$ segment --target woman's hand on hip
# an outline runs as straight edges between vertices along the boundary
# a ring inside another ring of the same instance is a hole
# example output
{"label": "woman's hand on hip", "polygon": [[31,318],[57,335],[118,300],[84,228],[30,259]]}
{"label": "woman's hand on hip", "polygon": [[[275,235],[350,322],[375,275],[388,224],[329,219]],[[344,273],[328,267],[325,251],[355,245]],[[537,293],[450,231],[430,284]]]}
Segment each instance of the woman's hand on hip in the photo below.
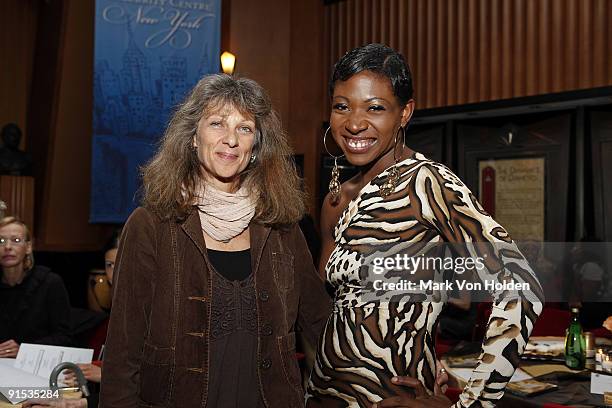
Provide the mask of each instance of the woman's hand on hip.
{"label": "woman's hand on hip", "polygon": [[444,394],[443,390],[447,387],[448,375],[437,360],[437,374],[434,395],[429,395],[419,380],[411,377],[403,376],[394,377],[391,381],[395,384],[412,388],[415,392],[415,397],[411,398],[404,396],[398,396],[387,398],[373,405],[372,408],[419,408],[423,407],[442,408],[447,408],[453,404]]}

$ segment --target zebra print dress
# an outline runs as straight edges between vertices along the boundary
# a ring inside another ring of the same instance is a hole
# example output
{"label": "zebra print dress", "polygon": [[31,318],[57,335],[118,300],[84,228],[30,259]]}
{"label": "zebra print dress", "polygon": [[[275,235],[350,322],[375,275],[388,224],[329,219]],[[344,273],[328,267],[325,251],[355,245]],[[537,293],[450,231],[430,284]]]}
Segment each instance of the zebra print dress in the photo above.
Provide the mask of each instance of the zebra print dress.
{"label": "zebra print dress", "polygon": [[[443,290],[425,298],[402,298],[398,301],[386,302],[365,295],[370,283],[365,283],[363,272],[373,253],[389,254],[390,248],[401,246],[405,252],[428,243],[484,243],[485,269],[475,273],[477,279],[503,281],[509,279],[530,284],[531,291],[510,293],[506,290],[491,291],[494,303],[491,317],[477,366],[455,407],[491,407],[502,397],[505,386],[513,374],[537,317],[541,313],[543,299],[540,286],[533,272],[505,230],[485,212],[468,188],[446,167],[417,153],[399,163],[400,181],[393,193],[383,199],[378,191],[386,179],[389,169],[385,170],[364,187],[343,212],[334,230],[336,245],[326,266],[326,278],[335,290],[334,309],[322,334],[306,394],[306,407],[370,407],[372,403],[394,395],[411,394],[409,388],[393,385],[390,380],[395,374],[419,378],[428,393],[433,393],[435,378],[435,363],[434,336],[437,320],[447,297]],[[414,279],[416,275],[404,274],[406,279]],[[436,272],[429,275],[434,280]]]}

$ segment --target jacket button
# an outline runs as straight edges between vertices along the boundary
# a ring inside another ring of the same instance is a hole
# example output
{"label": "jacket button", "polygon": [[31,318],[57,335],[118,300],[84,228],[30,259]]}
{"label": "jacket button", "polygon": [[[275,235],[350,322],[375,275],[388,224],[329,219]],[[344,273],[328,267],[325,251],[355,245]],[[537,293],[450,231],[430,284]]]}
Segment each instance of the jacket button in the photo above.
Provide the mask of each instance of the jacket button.
{"label": "jacket button", "polygon": [[271,334],[272,336],[273,330],[270,324],[266,324],[263,326],[262,333],[266,336],[270,336]]}
{"label": "jacket button", "polygon": [[264,290],[260,292],[260,300],[264,301],[265,302],[269,300],[269,295],[267,291]]}
{"label": "jacket button", "polygon": [[271,360],[267,358],[262,360],[260,365],[262,369],[266,370],[270,368],[272,364]]}

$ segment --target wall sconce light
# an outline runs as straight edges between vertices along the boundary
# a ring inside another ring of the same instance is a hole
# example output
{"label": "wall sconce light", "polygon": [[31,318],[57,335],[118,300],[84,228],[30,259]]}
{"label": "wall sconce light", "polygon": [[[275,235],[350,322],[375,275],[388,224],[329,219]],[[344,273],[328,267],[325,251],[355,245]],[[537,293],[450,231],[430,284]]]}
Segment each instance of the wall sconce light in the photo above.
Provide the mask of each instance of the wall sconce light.
{"label": "wall sconce light", "polygon": [[222,71],[227,74],[232,75],[234,71],[235,63],[236,59],[235,55],[227,51],[226,51],[221,54],[220,59],[221,61]]}

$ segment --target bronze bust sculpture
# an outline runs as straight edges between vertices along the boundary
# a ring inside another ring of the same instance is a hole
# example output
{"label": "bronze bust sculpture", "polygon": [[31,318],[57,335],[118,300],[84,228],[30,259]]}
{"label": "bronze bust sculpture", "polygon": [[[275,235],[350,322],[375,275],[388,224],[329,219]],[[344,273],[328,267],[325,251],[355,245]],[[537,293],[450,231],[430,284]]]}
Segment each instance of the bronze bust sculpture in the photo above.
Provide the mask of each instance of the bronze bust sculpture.
{"label": "bronze bust sculpture", "polygon": [[0,174],[11,175],[31,175],[31,170],[32,160],[26,152],[19,150],[19,144],[21,139],[22,133],[19,127],[13,123],[8,123],[2,128],[1,137],[3,145],[0,149]]}

